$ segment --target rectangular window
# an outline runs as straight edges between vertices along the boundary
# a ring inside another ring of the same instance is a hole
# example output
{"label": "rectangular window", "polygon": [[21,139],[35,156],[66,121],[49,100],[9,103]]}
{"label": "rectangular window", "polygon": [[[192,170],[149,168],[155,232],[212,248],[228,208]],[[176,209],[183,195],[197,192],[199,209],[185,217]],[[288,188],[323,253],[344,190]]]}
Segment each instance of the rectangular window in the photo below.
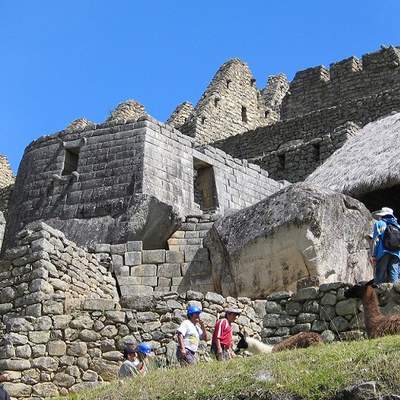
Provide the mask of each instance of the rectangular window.
{"label": "rectangular window", "polygon": [[63,176],[67,175],[71,175],[71,173],[77,170],[79,159],[79,153],[80,149],[78,146],[77,148],[73,148],[65,149],[64,158],[64,164],[62,174]]}
{"label": "rectangular window", "polygon": [[242,122],[248,123],[246,122],[248,122],[247,115],[247,111],[246,107],[242,106],[241,111]]}
{"label": "rectangular window", "polygon": [[313,151],[313,161],[318,162],[320,162],[320,144],[318,143],[312,145]]}
{"label": "rectangular window", "polygon": [[285,154],[280,154],[279,156],[278,154],[279,168],[282,170],[284,170],[286,166],[285,163],[286,165],[286,159]]}

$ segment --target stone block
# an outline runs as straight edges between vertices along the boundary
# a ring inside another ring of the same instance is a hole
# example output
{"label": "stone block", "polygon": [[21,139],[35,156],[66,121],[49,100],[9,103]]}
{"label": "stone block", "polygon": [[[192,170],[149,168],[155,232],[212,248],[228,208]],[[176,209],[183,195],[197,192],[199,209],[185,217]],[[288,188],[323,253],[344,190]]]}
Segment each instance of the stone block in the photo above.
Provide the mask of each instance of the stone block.
{"label": "stone block", "polygon": [[156,276],[157,274],[157,266],[153,264],[143,264],[143,265],[131,267],[130,270],[130,274],[131,276],[142,277],[149,277]]}
{"label": "stone block", "polygon": [[312,313],[300,313],[297,317],[297,323],[301,324],[310,323],[317,319],[317,315]]}
{"label": "stone block", "polygon": [[172,291],[176,291],[181,283],[182,283],[183,279],[183,277],[172,277],[171,290]]}
{"label": "stone block", "polygon": [[167,250],[166,253],[166,262],[169,263],[183,263],[184,261],[184,253],[179,251],[175,251]]}
{"label": "stone block", "polygon": [[66,354],[66,343],[63,341],[60,340],[56,341],[52,341],[47,344],[47,350],[49,355],[52,356],[62,356]]}
{"label": "stone block", "polygon": [[324,305],[332,305],[332,306],[336,304],[337,299],[336,294],[332,293],[326,293],[321,299],[321,304]]}
{"label": "stone block", "polygon": [[151,276],[147,277],[141,277],[142,284],[146,286],[157,286],[158,282],[158,280],[157,276]]}
{"label": "stone block", "polygon": [[306,288],[299,289],[295,295],[295,299],[299,301],[312,300],[317,298],[319,290],[318,287],[304,287]]}
{"label": "stone block", "polygon": [[67,355],[73,356],[76,357],[85,356],[87,353],[87,344],[84,342],[74,342],[67,345]]}
{"label": "stone block", "polygon": [[112,257],[112,262],[113,268],[122,267],[124,264],[123,260],[123,256],[121,255],[113,254]]}
{"label": "stone block", "polygon": [[121,285],[120,288],[121,292],[121,296],[126,298],[145,295],[152,295],[154,290],[152,286],[138,285]]}
{"label": "stone block", "polygon": [[163,248],[159,250],[143,250],[142,254],[143,262],[143,263],[148,264],[160,264],[165,262],[166,252]]}
{"label": "stone block", "polygon": [[336,309],[336,314],[340,316],[351,315],[357,315],[358,303],[356,299],[351,298],[344,300],[340,301],[336,304],[335,311]]}
{"label": "stone block", "polygon": [[28,397],[31,395],[32,391],[32,386],[24,384],[25,383],[19,383],[5,382],[3,386],[10,396],[14,398],[19,398]]}
{"label": "stone block", "polygon": [[107,299],[86,299],[83,304],[83,308],[84,310],[93,311],[101,311],[114,310],[117,308],[118,304],[115,300]]}
{"label": "stone block", "polygon": [[142,251],[143,249],[143,242],[141,241],[128,241],[126,245],[127,245],[127,250],[128,252],[137,251]]}
{"label": "stone block", "polygon": [[115,244],[110,246],[110,250],[111,254],[116,255],[122,255],[127,251],[127,247],[126,244]]}
{"label": "stone block", "polygon": [[161,277],[159,277],[158,280],[158,285],[157,283],[158,288],[169,288],[171,285],[171,278]]}
{"label": "stone block", "polygon": [[44,344],[48,342],[50,338],[50,331],[32,331],[28,333],[29,340],[33,343],[38,344]]}
{"label": "stone block", "polygon": [[49,372],[53,372],[57,370],[59,365],[59,361],[57,359],[50,357],[43,356],[41,357],[35,358],[31,360],[32,362],[32,367],[41,370]]}
{"label": "stone block", "polygon": [[95,247],[95,252],[98,253],[109,253],[111,252],[111,248],[110,244],[96,244]]}
{"label": "stone block", "polygon": [[267,314],[265,318],[264,319],[264,327],[272,328],[274,327],[278,328],[279,327],[287,327],[294,326],[296,323],[295,318],[288,316],[284,316],[277,314]]}
{"label": "stone block", "polygon": [[164,277],[168,278],[175,277],[180,277],[181,275],[181,269],[180,264],[169,264],[165,263],[167,264],[162,264],[158,265],[157,275],[160,277]]}
{"label": "stone block", "polygon": [[205,300],[210,302],[211,303],[222,305],[226,302],[225,301],[224,297],[219,294],[212,292],[207,292],[205,298]]}
{"label": "stone block", "polygon": [[141,251],[132,251],[130,252],[126,252],[125,255],[125,265],[130,266],[134,266],[142,264],[142,255]]}
{"label": "stone block", "polygon": [[37,383],[37,384],[33,386],[33,394],[40,397],[45,398],[53,397],[58,396],[59,392],[57,386],[54,384],[50,382],[44,382],[42,383]]}

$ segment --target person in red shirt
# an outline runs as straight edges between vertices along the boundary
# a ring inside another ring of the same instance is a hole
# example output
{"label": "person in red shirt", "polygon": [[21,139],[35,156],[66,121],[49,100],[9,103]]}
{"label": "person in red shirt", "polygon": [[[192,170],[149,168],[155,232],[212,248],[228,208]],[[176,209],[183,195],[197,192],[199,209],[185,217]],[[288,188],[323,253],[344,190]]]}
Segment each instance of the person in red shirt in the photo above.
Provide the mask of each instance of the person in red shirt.
{"label": "person in red shirt", "polygon": [[242,312],[238,309],[234,308],[228,308],[225,312],[225,317],[218,320],[215,325],[212,339],[211,350],[215,355],[218,361],[222,361],[231,359],[234,355],[232,348],[233,346],[232,324],[240,314]]}

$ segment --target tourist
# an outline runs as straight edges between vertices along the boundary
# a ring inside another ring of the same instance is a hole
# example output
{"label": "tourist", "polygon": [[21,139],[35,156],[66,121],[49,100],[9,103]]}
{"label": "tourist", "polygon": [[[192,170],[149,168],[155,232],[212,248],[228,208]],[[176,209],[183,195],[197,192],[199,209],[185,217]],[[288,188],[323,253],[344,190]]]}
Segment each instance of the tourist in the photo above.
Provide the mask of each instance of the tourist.
{"label": "tourist", "polygon": [[177,330],[177,337],[178,341],[177,356],[181,366],[185,366],[194,365],[197,361],[196,354],[199,346],[200,340],[207,340],[207,333],[203,322],[200,318],[201,308],[192,305],[187,308],[187,320],[183,321]]}
{"label": "tourist", "polygon": [[374,224],[373,235],[373,250],[372,263],[374,266],[374,280],[376,284],[387,282],[395,283],[399,281],[400,267],[400,227],[396,219],[393,214],[393,209],[384,206],[382,209],[373,213],[373,216],[377,219]]}
{"label": "tourist", "polygon": [[234,357],[233,346],[233,338],[232,334],[233,330],[232,324],[240,314],[242,312],[238,309],[234,308],[229,308],[225,310],[225,317],[218,320],[215,325],[212,340],[211,350],[215,355],[218,361],[228,360]]}
{"label": "tourist", "polygon": [[124,358],[125,360],[121,366],[118,375],[122,379],[129,378],[140,375],[145,375],[148,371],[147,362],[147,358],[150,354],[152,350],[152,346],[148,343],[144,342],[139,344],[134,348],[131,346],[126,346],[124,349]]}
{"label": "tourist", "polygon": [[9,380],[9,376],[7,374],[3,373],[0,372],[0,400],[10,400],[10,397],[8,393],[4,388],[2,384],[3,382],[7,382]]}

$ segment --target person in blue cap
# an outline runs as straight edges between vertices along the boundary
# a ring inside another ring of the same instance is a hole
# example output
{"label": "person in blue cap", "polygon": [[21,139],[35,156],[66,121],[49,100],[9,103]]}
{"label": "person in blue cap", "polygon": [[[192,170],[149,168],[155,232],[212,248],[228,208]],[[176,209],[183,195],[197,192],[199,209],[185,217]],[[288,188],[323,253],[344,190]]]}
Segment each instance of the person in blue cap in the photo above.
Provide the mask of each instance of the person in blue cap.
{"label": "person in blue cap", "polygon": [[187,320],[183,321],[177,330],[177,337],[178,341],[177,356],[181,366],[185,366],[194,365],[197,361],[196,354],[199,346],[200,340],[207,340],[207,333],[203,321],[199,318],[202,311],[199,307],[192,305],[187,308]]}
{"label": "person in blue cap", "polygon": [[145,375],[148,371],[146,360],[152,351],[152,347],[148,342],[143,342],[134,347],[130,346],[126,346],[124,350],[124,358],[125,360],[121,366],[118,375],[120,379],[130,378],[136,376]]}

